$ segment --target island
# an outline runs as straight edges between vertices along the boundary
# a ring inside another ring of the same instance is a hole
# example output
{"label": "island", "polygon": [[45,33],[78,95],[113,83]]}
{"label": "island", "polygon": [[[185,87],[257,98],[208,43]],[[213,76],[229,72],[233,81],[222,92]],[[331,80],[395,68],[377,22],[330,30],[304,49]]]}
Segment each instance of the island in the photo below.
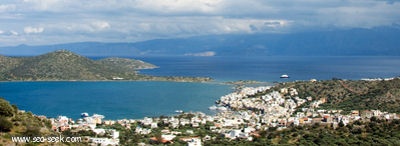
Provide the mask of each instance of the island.
{"label": "island", "polygon": [[123,58],[107,58],[98,60],[94,60],[74,53],[66,50],[60,50],[37,56],[29,57],[12,57],[0,56],[0,81],[96,81],[126,80],[130,81],[134,80],[149,81],[167,81],[190,82],[207,82],[213,80],[209,77],[198,77],[162,76],[153,76],[141,74],[138,71],[142,69],[149,69],[158,68],[155,65],[138,60]]}

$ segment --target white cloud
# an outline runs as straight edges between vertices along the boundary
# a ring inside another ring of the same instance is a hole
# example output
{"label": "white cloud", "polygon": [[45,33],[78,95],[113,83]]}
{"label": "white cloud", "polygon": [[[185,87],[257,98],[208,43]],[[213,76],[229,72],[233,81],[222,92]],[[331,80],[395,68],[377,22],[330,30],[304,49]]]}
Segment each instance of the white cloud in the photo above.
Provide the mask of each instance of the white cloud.
{"label": "white cloud", "polygon": [[93,22],[90,24],[93,29],[96,30],[103,30],[109,28],[110,28],[110,24],[108,22],[102,21],[95,21],[97,22]]}
{"label": "white cloud", "polygon": [[[289,33],[294,30],[304,30],[316,28],[342,27],[349,28],[369,28],[379,26],[385,26],[393,24],[400,24],[400,4],[391,0],[332,0],[328,1],[318,0],[299,0],[293,1],[271,0],[267,1],[263,0],[104,0],[100,1],[94,0],[3,0],[0,5],[0,27],[3,31],[4,37],[14,35],[26,38],[27,44],[42,44],[59,42],[86,41],[136,41],[145,39],[164,38],[188,36],[218,34],[257,33]],[[8,30],[22,30],[20,34]],[[0,39],[0,43],[6,41],[15,39]],[[19,44],[19,41],[12,41],[8,44]]]}
{"label": "white cloud", "polygon": [[7,4],[3,5],[0,5],[0,12],[4,12],[13,11],[17,8],[16,7],[14,4]]}
{"label": "white cloud", "polygon": [[13,30],[10,31],[11,35],[12,35],[16,36],[20,34],[19,33]]}
{"label": "white cloud", "polygon": [[199,13],[209,13],[217,11],[223,2],[223,0],[137,0],[134,7],[142,10],[155,12],[163,14],[168,13]]}
{"label": "white cloud", "polygon": [[205,51],[207,52],[193,53],[188,53],[183,55],[188,56],[194,56],[205,57],[209,57],[217,55],[216,54],[216,52],[212,51]]}
{"label": "white cloud", "polygon": [[31,6],[26,8],[32,8],[36,10],[43,11],[47,11],[60,9],[60,4],[66,4],[61,0],[23,0],[24,3]]}
{"label": "white cloud", "polygon": [[24,28],[24,32],[27,34],[40,33],[41,33],[45,30],[44,29],[43,27],[33,27],[29,26]]}

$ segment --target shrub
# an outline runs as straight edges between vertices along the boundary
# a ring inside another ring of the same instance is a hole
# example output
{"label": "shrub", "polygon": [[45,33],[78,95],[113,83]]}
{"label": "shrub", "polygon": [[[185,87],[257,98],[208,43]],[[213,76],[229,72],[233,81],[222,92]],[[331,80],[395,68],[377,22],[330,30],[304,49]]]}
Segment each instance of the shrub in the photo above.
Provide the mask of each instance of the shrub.
{"label": "shrub", "polygon": [[13,125],[12,122],[9,121],[6,117],[0,116],[0,131],[3,132],[8,132],[12,129]]}
{"label": "shrub", "polygon": [[2,98],[0,98],[0,116],[10,117],[14,115],[14,108],[10,105],[8,101],[7,101]]}

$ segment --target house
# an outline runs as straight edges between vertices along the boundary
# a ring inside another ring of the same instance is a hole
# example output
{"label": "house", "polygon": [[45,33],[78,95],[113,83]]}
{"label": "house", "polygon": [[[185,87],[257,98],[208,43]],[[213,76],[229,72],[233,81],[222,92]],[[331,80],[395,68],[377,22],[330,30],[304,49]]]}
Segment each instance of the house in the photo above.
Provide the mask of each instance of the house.
{"label": "house", "polygon": [[92,117],[94,121],[93,122],[97,124],[101,124],[102,123],[102,119],[106,118],[102,115],[96,114],[95,113]]}
{"label": "house", "polygon": [[98,135],[102,135],[106,133],[105,129],[100,129],[102,128],[98,129],[93,129],[93,133],[94,132]]}
{"label": "house", "polygon": [[370,119],[372,116],[373,118],[374,113],[372,111],[368,110],[365,110],[361,112],[361,116],[364,120],[365,118]]}
{"label": "house", "polygon": [[201,140],[200,138],[192,138],[191,141],[188,142],[188,146],[201,146],[202,145]]}
{"label": "house", "polygon": [[360,114],[358,110],[352,110],[351,113],[352,118],[353,117],[361,115]]}
{"label": "house", "polygon": [[199,127],[199,123],[192,123],[192,127],[194,128],[198,128]]}
{"label": "house", "polygon": [[167,134],[171,133],[170,130],[166,129],[162,130],[161,131],[162,134]]}
{"label": "house", "polygon": [[333,122],[333,118],[328,114],[325,114],[321,117],[323,117],[322,121],[325,122],[329,123]]}
{"label": "house", "polygon": [[158,128],[158,124],[156,122],[152,122],[151,124],[151,128],[154,129],[154,128]]}
{"label": "house", "polygon": [[152,118],[148,118],[146,117],[141,121],[143,125],[147,125],[145,126],[151,125],[152,122],[153,124],[153,119]]}
{"label": "house", "polygon": [[312,124],[321,123],[322,122],[322,118],[313,118],[312,120]]}
{"label": "house", "polygon": [[242,134],[241,130],[231,130],[229,133],[225,134],[225,137],[232,139],[238,138],[240,135],[241,132]]}
{"label": "house", "polygon": [[119,145],[119,140],[115,140],[107,138],[90,138],[90,140],[89,140],[91,143],[98,144],[102,146],[106,146],[110,145],[114,146]]}

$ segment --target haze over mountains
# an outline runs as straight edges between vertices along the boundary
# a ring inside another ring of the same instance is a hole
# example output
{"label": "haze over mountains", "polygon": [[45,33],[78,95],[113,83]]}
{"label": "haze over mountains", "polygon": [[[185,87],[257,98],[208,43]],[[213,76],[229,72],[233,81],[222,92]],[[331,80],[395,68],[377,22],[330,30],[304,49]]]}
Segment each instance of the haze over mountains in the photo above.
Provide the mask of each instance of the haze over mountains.
{"label": "haze over mountains", "polygon": [[61,44],[37,46],[22,45],[9,47],[0,47],[0,55],[27,56],[37,55],[61,49],[66,49],[80,54],[86,56],[377,56],[396,56],[400,55],[400,31],[399,27],[380,27],[369,29],[356,29],[324,31],[302,32],[295,33],[249,34],[225,35],[216,35],[169,39],[160,39],[131,43],[113,43],[91,42],[85,42]]}

